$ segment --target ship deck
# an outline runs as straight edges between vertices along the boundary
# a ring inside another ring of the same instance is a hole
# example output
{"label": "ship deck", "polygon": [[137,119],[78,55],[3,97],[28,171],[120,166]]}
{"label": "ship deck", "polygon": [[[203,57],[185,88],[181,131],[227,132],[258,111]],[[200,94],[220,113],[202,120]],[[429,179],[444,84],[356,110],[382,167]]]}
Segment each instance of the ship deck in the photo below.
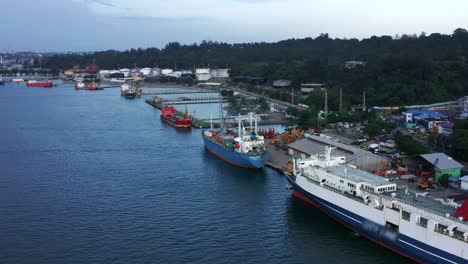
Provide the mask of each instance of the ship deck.
{"label": "ship deck", "polygon": [[[453,217],[457,209],[453,207],[443,204],[435,197],[431,196],[430,192],[415,192],[410,190],[406,193],[405,189],[400,187],[394,192],[398,195],[394,198],[398,198],[401,202],[415,206],[415,207],[430,211],[443,216],[449,214]],[[326,168],[328,172],[351,181],[358,182],[365,182],[377,186],[387,185],[396,183],[381,176],[374,175],[374,174],[350,167],[346,165],[340,165],[338,166],[330,167]],[[391,192],[380,194],[389,199],[393,199],[391,196]],[[423,194],[427,194],[424,197]]]}
{"label": "ship deck", "polygon": [[[428,194],[426,197],[418,194],[422,194],[425,192],[417,193],[410,191],[409,190],[407,194],[404,189],[398,189],[396,192],[397,196],[394,198],[396,198],[404,203],[406,203],[422,209],[430,211],[438,214],[444,216],[449,213],[452,217],[458,209],[443,204],[438,200],[436,200]],[[386,193],[382,195],[392,200],[391,193]]]}
{"label": "ship deck", "polygon": [[327,171],[332,174],[336,175],[340,177],[356,183],[365,182],[374,186],[382,186],[386,185],[393,184],[393,182],[391,182],[387,179],[373,174],[368,172],[351,167],[347,165],[337,165],[339,166],[327,167]]}

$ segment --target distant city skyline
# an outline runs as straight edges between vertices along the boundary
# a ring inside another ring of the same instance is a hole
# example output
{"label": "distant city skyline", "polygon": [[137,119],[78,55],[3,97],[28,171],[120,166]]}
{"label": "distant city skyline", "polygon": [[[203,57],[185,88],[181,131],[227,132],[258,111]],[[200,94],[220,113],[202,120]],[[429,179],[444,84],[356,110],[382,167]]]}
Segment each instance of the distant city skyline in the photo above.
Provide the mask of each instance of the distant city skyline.
{"label": "distant city skyline", "polygon": [[0,3],[3,11],[0,20],[2,26],[2,40],[0,44],[0,52],[26,51],[57,52],[73,51],[78,52],[106,50],[124,50],[132,48],[164,47],[168,42],[176,41],[184,44],[199,43],[203,40],[233,43],[250,42],[272,42],[293,38],[315,37],[326,32],[333,38],[367,38],[373,36],[430,33],[450,34],[457,28],[468,28],[468,17],[464,14],[468,7],[468,2],[459,0],[444,1],[402,0],[384,1],[350,0],[202,0],[195,1],[187,0],[59,0],[16,0]]}

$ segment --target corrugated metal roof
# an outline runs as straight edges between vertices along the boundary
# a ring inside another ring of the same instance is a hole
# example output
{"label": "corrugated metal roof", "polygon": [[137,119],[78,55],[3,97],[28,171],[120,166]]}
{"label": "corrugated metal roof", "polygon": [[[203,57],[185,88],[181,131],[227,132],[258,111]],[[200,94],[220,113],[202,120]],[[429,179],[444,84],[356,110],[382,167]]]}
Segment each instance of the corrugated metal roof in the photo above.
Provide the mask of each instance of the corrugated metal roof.
{"label": "corrugated metal roof", "polygon": [[443,153],[434,153],[430,154],[425,154],[420,156],[432,164],[440,170],[459,169],[463,168],[463,165],[454,160],[450,157]]}
{"label": "corrugated metal roof", "polygon": [[[325,147],[326,145],[306,138],[305,139],[299,140],[295,142],[288,144],[288,147],[311,156],[309,155],[314,155],[320,153],[320,154],[324,153]],[[353,153],[337,148],[332,151],[332,155],[343,156],[345,156],[348,162],[349,158],[353,156]]]}

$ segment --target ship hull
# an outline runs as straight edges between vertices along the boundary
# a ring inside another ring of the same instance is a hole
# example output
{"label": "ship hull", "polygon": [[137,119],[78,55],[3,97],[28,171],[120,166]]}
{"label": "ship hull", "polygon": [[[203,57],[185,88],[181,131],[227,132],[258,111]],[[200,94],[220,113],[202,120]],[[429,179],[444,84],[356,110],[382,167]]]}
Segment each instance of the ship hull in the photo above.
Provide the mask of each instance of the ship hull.
{"label": "ship hull", "polygon": [[[287,176],[288,181],[294,188],[293,196],[310,204],[318,208],[330,217],[351,230],[371,241],[385,248],[419,263],[468,263],[468,260],[462,258],[451,254],[444,251],[421,242],[403,234],[397,232],[393,230],[352,212],[344,208],[351,208],[347,206],[342,207],[330,202],[326,199],[322,199],[323,194],[331,191],[319,186],[315,186],[314,191],[307,191],[295,182],[294,180]],[[332,195],[340,195],[332,192]]]}
{"label": "ship hull", "polygon": [[179,119],[175,117],[166,117],[162,115],[161,116],[161,120],[177,128],[190,128],[191,126],[191,121],[189,120],[183,119]]}
{"label": "ship hull", "polygon": [[51,82],[46,82],[44,83],[26,83],[27,88],[28,87],[32,87],[47,88],[51,88],[53,86]]}
{"label": "ship hull", "polygon": [[247,155],[238,153],[224,149],[223,147],[211,141],[203,136],[204,144],[207,150],[221,159],[231,164],[242,168],[253,169],[259,169],[263,167],[263,163],[261,154],[255,155]]}
{"label": "ship hull", "polygon": [[103,89],[98,86],[91,85],[89,86],[81,86],[75,85],[75,90],[99,90]]}
{"label": "ship hull", "polygon": [[130,92],[126,92],[128,93],[124,93],[125,98],[128,99],[134,99],[136,97],[136,93],[132,92],[134,93]]}

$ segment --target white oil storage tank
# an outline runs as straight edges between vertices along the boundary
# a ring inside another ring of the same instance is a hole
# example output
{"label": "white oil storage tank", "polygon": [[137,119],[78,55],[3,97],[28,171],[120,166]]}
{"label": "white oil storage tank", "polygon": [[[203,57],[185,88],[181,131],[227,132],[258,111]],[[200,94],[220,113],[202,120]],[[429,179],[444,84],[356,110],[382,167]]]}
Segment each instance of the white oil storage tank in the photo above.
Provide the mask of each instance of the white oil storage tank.
{"label": "white oil storage tank", "polygon": [[228,78],[229,76],[229,74],[228,69],[217,69],[216,72],[217,70],[217,75],[216,73],[217,78]]}
{"label": "white oil storage tank", "polygon": [[167,69],[162,69],[162,74],[165,75],[169,74],[173,72],[173,70],[171,69],[165,68]]}
{"label": "white oil storage tank", "polygon": [[124,77],[129,77],[131,72],[130,69],[124,68],[122,69],[120,69],[120,71],[123,75],[124,73]]}
{"label": "white oil storage tank", "polygon": [[218,77],[217,74],[217,69],[210,69],[210,74],[212,78],[217,78]]}
{"label": "white oil storage tank", "polygon": [[153,68],[151,71],[151,76],[158,76],[162,75],[162,69],[160,68]]}
{"label": "white oil storage tank", "polygon": [[151,68],[144,68],[140,69],[140,72],[142,72],[143,76],[149,76],[151,72]]}
{"label": "white oil storage tank", "polygon": [[195,71],[195,72],[197,75],[200,74],[210,74],[210,69],[208,68],[197,68]]}
{"label": "white oil storage tank", "polygon": [[209,74],[196,74],[197,80],[200,81],[207,81],[211,79],[211,75]]}

